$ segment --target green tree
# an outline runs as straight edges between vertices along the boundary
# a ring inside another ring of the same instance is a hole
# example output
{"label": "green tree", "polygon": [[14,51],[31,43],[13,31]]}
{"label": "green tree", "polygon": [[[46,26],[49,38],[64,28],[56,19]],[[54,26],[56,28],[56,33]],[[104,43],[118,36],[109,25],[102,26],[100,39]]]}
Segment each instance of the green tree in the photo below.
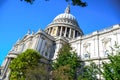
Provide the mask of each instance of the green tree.
{"label": "green tree", "polygon": [[[85,1],[84,3],[82,0],[64,0],[67,2],[72,2],[72,5],[76,6],[80,6],[85,7],[87,5]],[[24,1],[32,4],[35,0],[22,0],[20,1]],[[48,1],[50,0],[46,0],[44,1]]]}
{"label": "green tree", "polygon": [[73,80],[73,79],[70,75],[70,66],[68,65],[64,65],[66,66],[62,66],[52,72],[53,78],[51,79],[56,80]]}
{"label": "green tree", "polygon": [[[100,70],[100,71],[105,79],[106,80],[120,80],[120,45],[119,47],[117,43],[115,43],[115,48],[113,49],[112,47],[112,53],[108,55],[109,63],[108,62],[104,62],[102,63],[103,65],[102,69],[104,70]],[[112,54],[116,54],[117,55],[112,55]]]}
{"label": "green tree", "polygon": [[29,68],[27,69],[25,74],[26,78],[26,80],[48,80],[49,78],[48,65],[47,65],[44,63],[39,63],[38,65],[33,67],[34,68]]}
{"label": "green tree", "polygon": [[80,59],[75,52],[76,51],[72,51],[72,49],[69,44],[63,44],[63,47],[59,50],[57,58],[53,63],[53,65],[52,65],[54,70],[56,70],[62,67],[65,68],[63,67],[68,67],[69,70],[67,70],[65,72],[64,74],[66,74],[66,72],[67,71],[68,74],[67,75],[69,74],[69,76],[71,76],[73,78],[77,77],[76,76],[76,72],[77,68],[81,66],[80,62],[79,61]]}
{"label": "green tree", "polygon": [[79,75],[78,80],[99,80],[97,78],[97,74],[99,74],[98,66],[93,62],[90,62],[90,65],[88,65],[84,66],[82,70],[83,70],[81,74]]}
{"label": "green tree", "polygon": [[102,73],[104,78],[107,80],[120,80],[120,53],[117,55],[113,56],[109,56],[110,63],[103,62],[102,65],[103,63],[103,68],[102,66],[103,72]]}
{"label": "green tree", "polygon": [[10,80],[25,80],[25,74],[27,69],[30,68],[34,68],[32,67],[37,66],[41,57],[40,57],[39,53],[34,50],[30,49],[29,49],[24,52],[18,55],[17,58],[13,59],[9,66],[9,67],[11,71],[10,76]]}

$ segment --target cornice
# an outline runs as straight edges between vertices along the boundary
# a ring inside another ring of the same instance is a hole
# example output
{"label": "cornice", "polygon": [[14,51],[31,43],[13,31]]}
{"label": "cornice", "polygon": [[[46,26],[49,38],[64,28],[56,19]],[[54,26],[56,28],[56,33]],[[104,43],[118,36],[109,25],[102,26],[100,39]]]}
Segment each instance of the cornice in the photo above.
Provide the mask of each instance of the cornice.
{"label": "cornice", "polygon": [[89,39],[96,36],[100,36],[100,35],[112,33],[113,31],[120,30],[120,24],[118,24],[113,26],[109,28],[108,28],[98,31],[94,31],[93,33],[81,36],[78,37],[70,41],[71,43],[76,41],[81,40]]}

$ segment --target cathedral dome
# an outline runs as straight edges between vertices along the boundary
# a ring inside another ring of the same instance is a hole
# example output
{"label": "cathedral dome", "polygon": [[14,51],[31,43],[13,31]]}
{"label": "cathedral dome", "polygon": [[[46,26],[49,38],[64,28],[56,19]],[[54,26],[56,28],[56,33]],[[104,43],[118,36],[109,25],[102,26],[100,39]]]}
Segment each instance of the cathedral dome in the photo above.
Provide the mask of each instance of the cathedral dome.
{"label": "cathedral dome", "polygon": [[67,19],[71,20],[76,21],[75,17],[71,14],[65,13],[63,13],[59,15],[54,18],[54,20],[63,19]]}
{"label": "cathedral dome", "polygon": [[64,13],[60,14],[54,18],[52,23],[50,24],[56,24],[58,23],[61,24],[59,23],[64,24],[72,25],[72,27],[76,27],[79,28],[78,22],[77,21],[75,17],[71,14],[70,13],[70,8],[69,4],[67,8],[66,8]]}
{"label": "cathedral dome", "polygon": [[64,13],[60,14],[54,18],[52,22],[49,24],[45,30],[46,32],[52,36],[57,37],[57,36],[61,36],[66,38],[70,38],[68,39],[73,38],[74,38],[78,36],[82,36],[83,34],[82,30],[81,30],[75,17],[71,14],[70,13],[70,5],[68,5],[67,8],[66,8]]}

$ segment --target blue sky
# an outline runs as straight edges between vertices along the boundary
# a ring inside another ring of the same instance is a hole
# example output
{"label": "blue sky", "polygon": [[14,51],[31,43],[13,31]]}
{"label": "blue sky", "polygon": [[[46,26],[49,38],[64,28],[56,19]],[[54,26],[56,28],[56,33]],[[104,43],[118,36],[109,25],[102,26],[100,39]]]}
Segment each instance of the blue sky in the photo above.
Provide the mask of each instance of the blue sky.
{"label": "blue sky", "polygon": [[[32,5],[25,2],[21,2],[20,0],[0,0],[0,64],[2,64],[2,62],[9,51],[17,40],[17,39],[22,38],[27,32],[29,28],[32,32],[32,30],[36,32],[39,28],[41,29],[45,29],[46,27],[58,14],[63,13],[68,3],[65,2],[65,0],[51,0],[46,2],[43,0],[36,0]],[[120,10],[118,2],[116,2],[120,0],[83,0],[87,2],[88,6],[84,8],[81,7],[71,6],[71,14],[73,14],[76,18],[77,19],[81,29],[83,30],[84,34],[88,34],[93,32],[94,31],[103,29],[111,26],[120,23],[120,14],[119,10]]]}

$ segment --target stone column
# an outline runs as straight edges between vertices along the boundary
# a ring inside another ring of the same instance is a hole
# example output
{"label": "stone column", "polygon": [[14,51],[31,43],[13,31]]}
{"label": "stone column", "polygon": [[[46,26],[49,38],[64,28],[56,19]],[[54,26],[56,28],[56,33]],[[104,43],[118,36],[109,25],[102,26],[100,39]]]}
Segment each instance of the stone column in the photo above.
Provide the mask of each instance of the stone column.
{"label": "stone column", "polygon": [[58,28],[57,26],[55,35],[58,36]]}
{"label": "stone column", "polygon": [[73,38],[75,38],[75,30],[73,30]]}
{"label": "stone column", "polygon": [[67,30],[67,26],[65,29],[64,37],[66,37]]}
{"label": "stone column", "polygon": [[69,38],[71,38],[71,29],[70,27],[69,34]]}
{"label": "stone column", "polygon": [[51,26],[50,33],[51,34],[53,29],[52,28]]}
{"label": "stone column", "polygon": [[[11,58],[10,57],[7,58],[6,62],[4,63],[5,65],[4,69],[3,70],[2,72],[1,80],[3,80],[5,78],[5,80],[9,80],[8,76],[9,76],[9,72],[8,71],[9,71],[9,65],[11,61]],[[5,77],[6,77],[6,78]]]}
{"label": "stone column", "polygon": [[61,25],[60,36],[62,36],[62,32],[63,28]]}

